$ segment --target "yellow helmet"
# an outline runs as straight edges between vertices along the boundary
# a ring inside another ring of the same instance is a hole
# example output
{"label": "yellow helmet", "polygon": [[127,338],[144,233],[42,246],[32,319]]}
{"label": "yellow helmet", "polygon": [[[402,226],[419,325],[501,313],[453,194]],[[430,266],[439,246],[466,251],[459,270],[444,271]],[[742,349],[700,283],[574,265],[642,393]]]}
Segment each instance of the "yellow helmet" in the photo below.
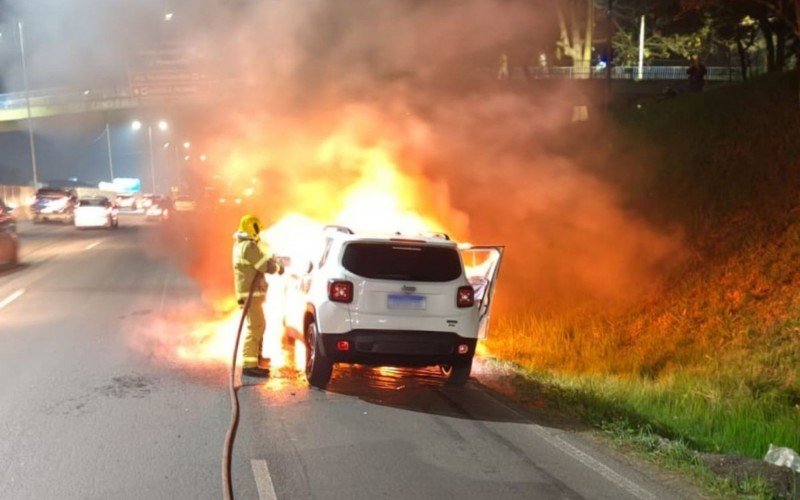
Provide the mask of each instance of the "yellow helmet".
{"label": "yellow helmet", "polygon": [[255,240],[259,240],[259,234],[263,228],[263,225],[258,217],[248,214],[241,218],[238,229],[241,233],[242,231]]}

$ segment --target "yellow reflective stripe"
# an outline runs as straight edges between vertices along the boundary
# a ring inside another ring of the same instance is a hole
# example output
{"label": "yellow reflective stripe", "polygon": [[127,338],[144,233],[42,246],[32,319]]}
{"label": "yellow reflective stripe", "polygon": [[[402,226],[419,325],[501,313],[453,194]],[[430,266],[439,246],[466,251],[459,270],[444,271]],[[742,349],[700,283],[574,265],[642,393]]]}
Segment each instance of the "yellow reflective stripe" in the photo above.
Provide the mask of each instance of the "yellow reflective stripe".
{"label": "yellow reflective stripe", "polygon": [[257,270],[261,271],[270,259],[272,257],[270,257],[266,255],[263,257],[257,262],[256,266],[255,266]]}
{"label": "yellow reflective stripe", "polygon": [[247,356],[243,357],[243,367],[246,368],[257,367],[258,365],[258,357],[252,357]]}

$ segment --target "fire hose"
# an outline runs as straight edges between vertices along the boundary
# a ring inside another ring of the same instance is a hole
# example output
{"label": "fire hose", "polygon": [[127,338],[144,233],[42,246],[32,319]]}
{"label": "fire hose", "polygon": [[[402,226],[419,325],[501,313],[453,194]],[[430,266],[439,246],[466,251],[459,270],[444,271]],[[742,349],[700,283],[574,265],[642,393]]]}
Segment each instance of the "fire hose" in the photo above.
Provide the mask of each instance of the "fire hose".
{"label": "fire hose", "polygon": [[234,500],[232,480],[232,456],[233,448],[239,421],[239,403],[235,378],[236,362],[241,334],[252,299],[256,284],[260,274],[256,274],[252,282],[246,299],[243,306],[234,345],[230,367],[229,390],[231,405],[231,420],[226,434],[223,451],[222,462],[222,476],[223,498],[226,500]]}

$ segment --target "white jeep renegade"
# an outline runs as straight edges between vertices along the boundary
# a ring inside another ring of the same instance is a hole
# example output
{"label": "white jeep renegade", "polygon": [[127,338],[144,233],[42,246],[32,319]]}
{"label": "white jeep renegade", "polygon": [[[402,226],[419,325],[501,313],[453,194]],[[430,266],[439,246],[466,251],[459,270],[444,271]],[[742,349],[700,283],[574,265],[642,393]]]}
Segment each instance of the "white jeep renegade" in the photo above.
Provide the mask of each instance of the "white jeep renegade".
{"label": "white jeep renegade", "polygon": [[287,311],[285,319],[287,337],[304,342],[306,347],[306,377],[311,385],[324,388],[330,380],[334,363],[351,363],[384,366],[438,366],[451,384],[462,385],[469,378],[477,340],[486,336],[496,279],[503,253],[503,247],[477,247],[461,248],[444,234],[432,233],[417,237],[360,235],[342,226],[326,226],[322,253],[299,275],[294,275],[287,288]]}

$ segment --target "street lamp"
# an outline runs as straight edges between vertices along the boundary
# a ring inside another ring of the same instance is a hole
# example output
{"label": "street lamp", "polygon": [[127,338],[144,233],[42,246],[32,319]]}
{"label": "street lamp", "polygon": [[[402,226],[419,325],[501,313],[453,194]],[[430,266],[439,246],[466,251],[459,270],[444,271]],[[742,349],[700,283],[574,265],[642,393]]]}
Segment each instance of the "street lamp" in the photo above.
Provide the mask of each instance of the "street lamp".
{"label": "street lamp", "polygon": [[[152,124],[147,124],[148,138],[148,144],[149,160],[151,173],[152,189],[152,193],[155,194],[156,190],[156,186],[154,160],[152,134]],[[158,128],[162,131],[168,130],[169,126],[165,120],[159,120],[157,124]],[[140,130],[144,124],[138,120],[134,120],[131,124],[132,129],[136,131]]]}

